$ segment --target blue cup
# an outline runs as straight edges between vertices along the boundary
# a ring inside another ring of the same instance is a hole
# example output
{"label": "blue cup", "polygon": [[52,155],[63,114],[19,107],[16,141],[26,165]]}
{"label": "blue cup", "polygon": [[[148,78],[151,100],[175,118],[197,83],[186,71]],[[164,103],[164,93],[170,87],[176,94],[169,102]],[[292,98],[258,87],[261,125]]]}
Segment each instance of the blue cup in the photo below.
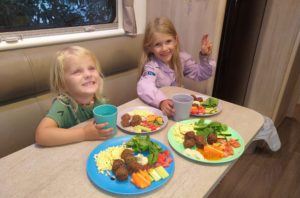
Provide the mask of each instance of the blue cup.
{"label": "blue cup", "polygon": [[117,107],[113,105],[108,104],[104,104],[98,106],[93,109],[93,113],[95,121],[97,124],[106,122],[109,124],[103,128],[105,129],[112,128],[113,128],[115,134],[117,131],[117,124],[116,126],[117,120]]}

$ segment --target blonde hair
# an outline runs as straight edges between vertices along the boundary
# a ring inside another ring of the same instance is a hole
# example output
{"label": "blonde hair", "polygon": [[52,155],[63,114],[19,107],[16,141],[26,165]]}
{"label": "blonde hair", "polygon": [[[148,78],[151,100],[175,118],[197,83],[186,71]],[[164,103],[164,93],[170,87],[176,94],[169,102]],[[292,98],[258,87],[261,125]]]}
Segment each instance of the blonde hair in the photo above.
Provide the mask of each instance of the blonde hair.
{"label": "blonde hair", "polygon": [[[157,33],[161,33],[169,35],[173,37],[177,40],[178,36],[175,28],[173,24],[168,18],[164,17],[160,17],[158,18],[153,19],[155,20],[149,22],[146,27],[143,42],[143,50],[140,61],[139,66],[139,74],[142,75],[144,68],[145,64],[150,61],[151,56],[153,56],[153,55],[150,50],[153,44],[154,40],[154,34]],[[182,86],[183,76],[182,66],[179,55],[180,49],[178,41],[173,55],[171,61],[171,66],[173,70],[174,68],[176,81],[180,86]]]}
{"label": "blonde hair", "polygon": [[100,85],[99,90],[95,93],[95,97],[99,100],[103,99],[102,98],[103,84],[103,75],[102,73],[100,64],[94,53],[87,49],[79,46],[69,46],[57,52],[54,60],[55,62],[53,66],[51,67],[50,72],[50,85],[51,91],[59,96],[62,95],[66,96],[71,99],[71,100],[75,105],[76,103],[73,98],[69,96],[65,89],[64,69],[66,65],[65,63],[67,59],[72,58],[72,56],[79,56],[79,57],[84,55],[88,56],[94,61],[95,65],[100,77]]}

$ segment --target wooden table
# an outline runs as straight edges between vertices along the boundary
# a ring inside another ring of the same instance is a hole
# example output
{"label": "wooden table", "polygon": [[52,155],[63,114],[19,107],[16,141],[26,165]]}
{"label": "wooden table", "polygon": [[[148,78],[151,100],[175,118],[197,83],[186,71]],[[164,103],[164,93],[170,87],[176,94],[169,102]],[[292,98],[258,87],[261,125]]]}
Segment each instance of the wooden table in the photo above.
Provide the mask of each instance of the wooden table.
{"label": "wooden table", "polygon": [[[5,157],[0,159],[0,197],[90,197],[111,197],[111,195],[99,189],[92,184],[88,178],[86,172],[86,165],[87,159],[90,153],[102,141],[90,141],[73,144],[49,148],[44,148],[32,145]],[[173,151],[175,159],[175,173],[168,183],[161,188],[155,191],[144,195],[143,197],[204,197],[208,195],[230,169],[235,162],[232,162],[220,165],[210,165],[188,161]],[[225,123],[237,131],[244,138],[246,148],[263,124],[263,119],[262,115],[250,109],[223,101],[221,101],[223,106],[222,113],[208,118]],[[166,144],[165,145],[170,146],[167,139],[167,133],[169,129],[175,122],[169,119],[167,126],[161,131],[150,136]],[[171,96],[176,93],[197,93],[183,88],[175,87],[166,87],[162,89],[166,95]],[[119,110],[134,106],[146,105],[141,100],[136,99],[118,107]],[[127,135],[124,132],[118,131],[117,136]]]}

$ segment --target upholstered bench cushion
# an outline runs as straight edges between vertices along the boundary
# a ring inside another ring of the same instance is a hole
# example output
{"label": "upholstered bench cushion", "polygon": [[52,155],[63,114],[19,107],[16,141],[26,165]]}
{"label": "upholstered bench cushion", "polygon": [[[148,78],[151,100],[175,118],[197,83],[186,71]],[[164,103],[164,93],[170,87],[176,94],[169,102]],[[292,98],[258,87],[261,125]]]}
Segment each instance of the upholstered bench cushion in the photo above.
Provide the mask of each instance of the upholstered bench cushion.
{"label": "upholstered bench cushion", "polygon": [[104,83],[104,94],[111,104],[119,105],[137,97],[136,91],[137,73],[137,67],[141,52],[141,47],[142,35],[134,38],[122,36],[82,42],[65,44],[22,49],[6,51],[0,51],[0,133],[0,158],[17,150],[34,143],[35,129],[40,121],[45,115],[50,107],[53,97],[49,92],[49,74],[50,68],[53,64],[53,58],[58,50],[71,45],[79,45],[89,49],[94,52],[99,60],[105,76]]}

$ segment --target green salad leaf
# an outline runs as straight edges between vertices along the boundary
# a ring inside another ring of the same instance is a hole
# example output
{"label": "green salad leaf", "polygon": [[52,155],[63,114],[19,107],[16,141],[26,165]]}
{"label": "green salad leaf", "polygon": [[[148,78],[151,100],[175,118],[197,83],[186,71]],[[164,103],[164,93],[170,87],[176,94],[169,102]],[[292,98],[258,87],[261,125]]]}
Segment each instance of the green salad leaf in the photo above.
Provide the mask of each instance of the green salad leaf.
{"label": "green salad leaf", "polygon": [[206,107],[210,108],[208,107],[214,108],[212,107],[217,107],[218,106],[218,102],[219,102],[217,98],[211,97],[208,98],[200,104],[205,107]]}
{"label": "green salad leaf", "polygon": [[157,161],[159,152],[162,152],[162,148],[156,143],[150,140],[150,136],[148,135],[135,135],[134,137],[129,140],[126,144],[126,146],[132,148],[135,152],[139,152],[138,153],[147,151],[149,152],[148,159],[148,163],[151,165],[155,163]]}
{"label": "green salad leaf", "polygon": [[196,131],[197,135],[201,135],[207,138],[207,136],[211,133],[215,133],[217,135],[223,132],[227,131],[228,127],[226,124],[223,124],[219,122],[214,121],[207,124],[204,119],[199,119],[194,125],[194,130]]}

